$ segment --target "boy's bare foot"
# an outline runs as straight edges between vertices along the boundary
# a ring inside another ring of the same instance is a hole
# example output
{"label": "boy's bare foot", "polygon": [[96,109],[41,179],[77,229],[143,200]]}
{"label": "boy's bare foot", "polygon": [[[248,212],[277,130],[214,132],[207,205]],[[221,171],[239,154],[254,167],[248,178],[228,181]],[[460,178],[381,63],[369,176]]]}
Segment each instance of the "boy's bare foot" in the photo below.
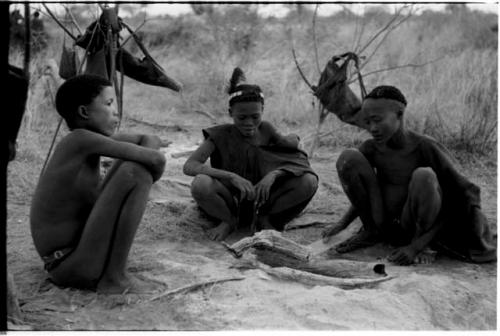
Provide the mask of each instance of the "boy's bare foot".
{"label": "boy's bare foot", "polygon": [[388,257],[388,261],[392,262],[398,265],[409,265],[413,263],[417,255],[417,253],[415,250],[412,246],[408,245],[397,249]]}
{"label": "boy's bare foot", "polygon": [[414,258],[414,263],[421,264],[430,264],[434,262],[435,261],[437,252],[427,247]]}
{"label": "boy's bare foot", "polygon": [[342,231],[346,228],[346,226],[340,223],[336,224],[337,223],[328,223],[328,227],[323,230],[322,235],[323,242],[326,243],[331,239],[331,237],[336,235]]}
{"label": "boy's bare foot", "polygon": [[97,286],[97,292],[105,294],[151,294],[156,292],[164,287],[158,282],[151,280],[143,280],[129,274],[120,279],[112,279],[104,277],[100,280]]}
{"label": "boy's bare foot", "polygon": [[377,235],[371,232],[362,229],[354,235],[343,242],[339,244],[335,247],[336,252],[341,253],[346,253],[357,249],[366,247],[374,245],[379,242]]}
{"label": "boy's bare foot", "polygon": [[215,241],[221,241],[225,239],[232,231],[232,226],[229,224],[225,222],[221,222],[217,227],[210,229],[206,230],[206,232],[209,238]]}

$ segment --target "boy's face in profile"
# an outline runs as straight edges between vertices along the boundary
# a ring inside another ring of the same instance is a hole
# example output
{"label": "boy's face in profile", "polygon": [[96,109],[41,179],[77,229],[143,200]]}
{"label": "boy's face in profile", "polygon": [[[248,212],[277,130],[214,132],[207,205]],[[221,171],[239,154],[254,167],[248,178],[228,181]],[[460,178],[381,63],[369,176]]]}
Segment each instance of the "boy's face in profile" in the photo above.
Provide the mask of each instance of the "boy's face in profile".
{"label": "boy's face in profile", "polygon": [[233,120],[234,124],[244,137],[250,137],[254,136],[262,120],[263,106],[261,102],[237,102],[229,109],[229,113]]}
{"label": "boy's face in profile", "polygon": [[114,92],[112,87],[107,86],[102,89],[100,94],[96,97],[93,100],[89,105],[83,106],[86,112],[86,128],[95,132],[108,136],[113,134],[118,124],[118,118],[115,107],[114,100]]}
{"label": "boy's face in profile", "polygon": [[368,98],[363,103],[362,108],[368,130],[376,142],[380,144],[386,143],[400,127],[402,122],[402,110],[400,105],[398,102],[388,99],[374,99]]}

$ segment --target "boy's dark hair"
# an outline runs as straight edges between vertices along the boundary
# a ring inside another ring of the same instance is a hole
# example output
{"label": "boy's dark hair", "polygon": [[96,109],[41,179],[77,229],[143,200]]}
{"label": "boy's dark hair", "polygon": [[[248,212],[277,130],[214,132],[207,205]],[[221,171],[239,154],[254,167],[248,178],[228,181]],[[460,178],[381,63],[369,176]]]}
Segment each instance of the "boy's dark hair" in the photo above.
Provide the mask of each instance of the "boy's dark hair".
{"label": "boy's dark hair", "polygon": [[378,86],[376,87],[369,93],[365,96],[365,99],[371,98],[372,99],[389,99],[397,101],[405,105],[406,106],[407,105],[407,101],[405,97],[398,88],[394,87],[395,86],[381,85],[383,86]]}
{"label": "boy's dark hair", "polygon": [[57,92],[55,102],[57,111],[65,120],[70,129],[74,128],[78,107],[82,105],[87,105],[91,103],[93,99],[99,95],[104,87],[112,86],[111,82],[103,77],[87,74],[83,74],[72,77],[63,83],[59,88]]}
{"label": "boy's dark hair", "polygon": [[255,101],[259,102],[264,103],[264,96],[259,86],[258,85],[244,84],[238,84],[242,81],[246,80],[245,76],[242,70],[237,66],[233,71],[232,75],[227,88],[227,92],[230,96],[229,105],[232,106],[238,102],[250,102]]}

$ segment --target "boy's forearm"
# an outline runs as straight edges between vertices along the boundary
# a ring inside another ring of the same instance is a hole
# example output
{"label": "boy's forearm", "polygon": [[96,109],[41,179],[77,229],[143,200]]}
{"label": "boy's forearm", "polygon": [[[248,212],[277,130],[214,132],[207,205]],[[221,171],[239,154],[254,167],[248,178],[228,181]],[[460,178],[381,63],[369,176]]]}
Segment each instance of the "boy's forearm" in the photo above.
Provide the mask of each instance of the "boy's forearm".
{"label": "boy's forearm", "polygon": [[155,149],[159,149],[161,144],[161,140],[159,137],[152,135],[142,135],[139,142],[139,145],[145,147]]}
{"label": "boy's forearm", "polygon": [[195,176],[201,174],[207,175],[217,179],[224,180],[228,180],[235,174],[228,171],[214,168],[204,163],[195,162],[187,161],[183,169],[184,173],[189,176]]}

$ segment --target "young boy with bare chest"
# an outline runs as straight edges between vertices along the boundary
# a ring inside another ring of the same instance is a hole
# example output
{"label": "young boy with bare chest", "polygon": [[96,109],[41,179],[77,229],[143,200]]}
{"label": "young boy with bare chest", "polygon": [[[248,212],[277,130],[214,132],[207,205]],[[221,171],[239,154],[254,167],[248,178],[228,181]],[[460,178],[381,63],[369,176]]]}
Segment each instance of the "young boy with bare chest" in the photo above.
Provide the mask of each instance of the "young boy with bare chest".
{"label": "young boy with bare chest", "polygon": [[[65,120],[71,132],[61,140],[40,179],[33,198],[31,209],[31,231],[35,246],[43,260],[53,282],[62,286],[94,289],[106,293],[140,292],[152,292],[157,286],[138,279],[126,272],[126,261],[138,226],[141,220],[152,184],[161,177],[165,164],[165,157],[158,149],[161,141],[156,136],[123,134],[113,134],[118,123],[114,100],[114,92],[110,82],[103,78],[91,75],[79,75],[68,80],[60,86],[56,96],[56,109]],[[111,157],[117,159],[101,183],[100,181],[100,156]]]}
{"label": "young boy with bare chest", "polygon": [[362,112],[367,124],[367,129],[373,138],[364,142],[359,149],[348,149],[341,154],[337,162],[337,170],[344,190],[351,203],[351,207],[338,223],[326,229],[323,233],[325,241],[345,228],[357,217],[361,219],[362,227],[359,232],[336,247],[336,252],[343,253],[383,241],[399,246],[389,257],[389,261],[402,265],[433,262],[435,252],[429,248],[439,248],[468,261],[481,262],[496,260],[496,246],[480,205],[480,189],[456,170],[448,151],[441,145],[431,138],[405,129],[403,119],[407,103],[405,97],[397,88],[390,86],[379,86],[366,96],[362,106]]}
{"label": "young boy with bare chest", "polygon": [[[298,136],[292,134],[283,137],[269,122],[262,121],[264,102],[263,95],[259,86],[239,83],[245,77],[241,69],[235,68],[228,89],[229,97],[229,113],[234,123],[221,125],[203,130],[205,140],[186,162],[184,166],[185,175],[195,176],[191,189],[194,199],[207,214],[221,223],[207,232],[209,238],[218,241],[223,240],[238,227],[256,224],[254,229],[273,229],[282,230],[285,224],[294,218],[305,208],[316,192],[318,185],[318,177],[311,168],[306,155],[298,148],[299,142]],[[205,163],[210,157],[210,165]]]}

